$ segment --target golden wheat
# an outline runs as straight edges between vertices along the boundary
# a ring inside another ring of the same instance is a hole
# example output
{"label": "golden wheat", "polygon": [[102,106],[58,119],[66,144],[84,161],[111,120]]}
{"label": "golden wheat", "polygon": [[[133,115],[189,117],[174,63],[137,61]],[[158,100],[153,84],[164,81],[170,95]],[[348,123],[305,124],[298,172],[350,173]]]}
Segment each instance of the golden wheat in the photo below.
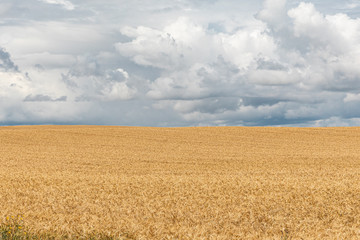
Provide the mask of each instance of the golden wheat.
{"label": "golden wheat", "polygon": [[273,128],[219,127],[184,128],[152,128],[85,126],[25,126],[21,127],[0,127],[0,217],[23,214],[26,227],[34,233],[54,233],[58,235],[85,236],[94,232],[118,237],[125,236],[136,239],[332,239],[360,239],[360,128]]}

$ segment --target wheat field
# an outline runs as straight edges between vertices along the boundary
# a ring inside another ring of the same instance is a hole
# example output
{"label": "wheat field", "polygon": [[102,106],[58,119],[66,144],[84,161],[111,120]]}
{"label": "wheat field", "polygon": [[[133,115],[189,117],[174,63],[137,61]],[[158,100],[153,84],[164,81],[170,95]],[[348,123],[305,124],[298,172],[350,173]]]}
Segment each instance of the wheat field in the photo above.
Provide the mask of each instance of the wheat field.
{"label": "wheat field", "polygon": [[56,240],[66,236],[74,238],[96,233],[118,239],[360,239],[360,128],[282,128],[260,127],[219,127],[163,128],[86,126],[23,126],[19,127],[0,127],[0,219],[19,214],[23,215],[25,225],[29,232],[41,234],[51,233]]}

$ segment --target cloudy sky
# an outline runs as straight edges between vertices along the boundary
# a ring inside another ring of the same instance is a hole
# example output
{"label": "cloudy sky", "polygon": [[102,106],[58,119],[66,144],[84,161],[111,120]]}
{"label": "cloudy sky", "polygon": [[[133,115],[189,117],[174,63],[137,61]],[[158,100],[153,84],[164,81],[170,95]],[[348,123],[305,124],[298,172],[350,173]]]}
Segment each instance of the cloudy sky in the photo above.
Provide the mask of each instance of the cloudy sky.
{"label": "cloudy sky", "polygon": [[260,126],[360,126],[360,0],[314,0],[305,2],[293,0],[126,0],[0,0],[0,125],[37,124],[88,124],[154,126],[222,126],[227,125]]}

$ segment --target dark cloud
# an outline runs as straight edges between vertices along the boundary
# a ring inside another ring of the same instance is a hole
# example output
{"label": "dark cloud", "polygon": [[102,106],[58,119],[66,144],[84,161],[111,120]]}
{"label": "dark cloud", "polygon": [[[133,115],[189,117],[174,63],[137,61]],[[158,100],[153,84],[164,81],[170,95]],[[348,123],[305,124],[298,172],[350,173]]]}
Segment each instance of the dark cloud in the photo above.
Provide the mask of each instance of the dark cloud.
{"label": "dark cloud", "polygon": [[288,99],[283,99],[275,97],[255,97],[249,96],[251,97],[242,97],[242,102],[244,105],[245,106],[253,106],[257,107],[260,106],[267,105],[271,106],[277,104],[281,102],[286,102],[290,100]]}
{"label": "dark cloud", "polygon": [[4,71],[13,71],[17,72],[19,71],[18,68],[11,59],[11,58],[10,54],[5,50],[6,49],[0,48],[0,69],[2,69]]}
{"label": "dark cloud", "polygon": [[24,100],[22,101],[29,102],[63,102],[67,101],[67,96],[62,96],[58,98],[53,98],[47,95],[39,94],[35,95],[29,94],[31,95],[26,96]]}

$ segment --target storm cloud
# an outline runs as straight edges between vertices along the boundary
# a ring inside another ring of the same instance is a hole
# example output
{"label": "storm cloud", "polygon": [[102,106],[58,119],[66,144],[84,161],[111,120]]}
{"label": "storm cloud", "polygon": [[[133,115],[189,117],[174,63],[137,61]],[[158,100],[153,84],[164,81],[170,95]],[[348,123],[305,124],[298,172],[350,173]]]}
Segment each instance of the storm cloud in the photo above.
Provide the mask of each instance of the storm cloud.
{"label": "storm cloud", "polygon": [[283,126],[351,126],[360,124],[360,26],[359,1],[349,0],[340,2],[315,0],[307,2],[293,0],[237,1],[130,1],[30,0],[9,1],[4,0],[0,5],[0,124],[97,124],[120,125],[170,126],[233,125],[256,126],[270,125]]}

